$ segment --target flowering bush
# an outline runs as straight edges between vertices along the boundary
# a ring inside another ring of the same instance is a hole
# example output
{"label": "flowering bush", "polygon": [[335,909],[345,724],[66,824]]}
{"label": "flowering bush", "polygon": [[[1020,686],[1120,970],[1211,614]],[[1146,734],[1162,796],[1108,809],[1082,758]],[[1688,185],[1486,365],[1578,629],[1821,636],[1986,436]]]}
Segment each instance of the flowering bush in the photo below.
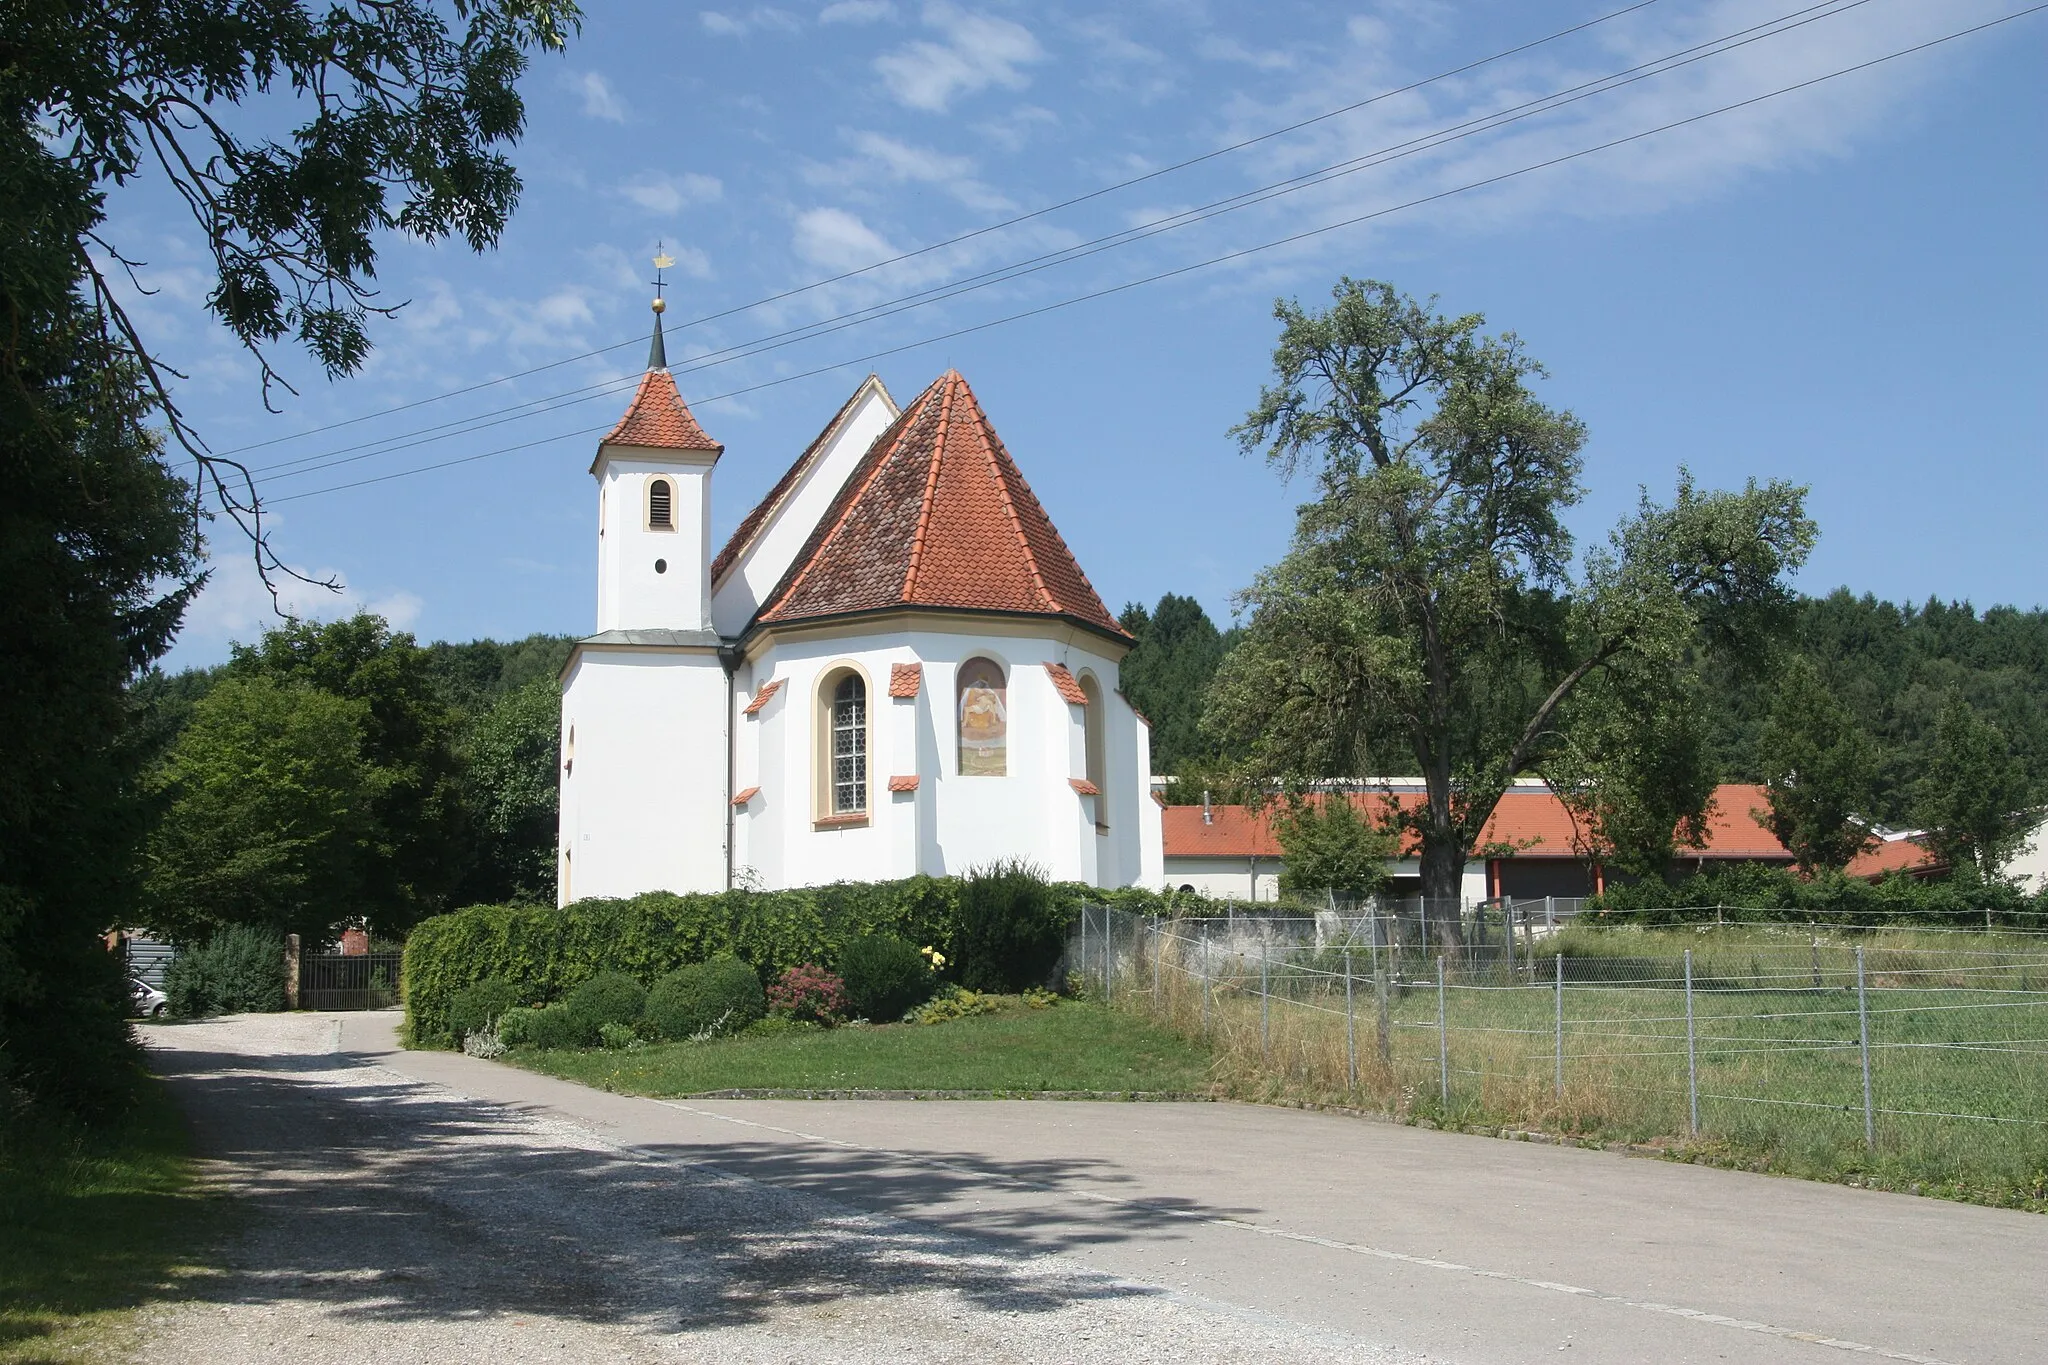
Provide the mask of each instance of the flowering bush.
{"label": "flowering bush", "polygon": [[844,982],[839,976],[813,964],[803,964],[787,968],[767,992],[771,1012],[799,1021],[813,1022],[829,1026],[842,1022],[848,1017],[850,1003]]}

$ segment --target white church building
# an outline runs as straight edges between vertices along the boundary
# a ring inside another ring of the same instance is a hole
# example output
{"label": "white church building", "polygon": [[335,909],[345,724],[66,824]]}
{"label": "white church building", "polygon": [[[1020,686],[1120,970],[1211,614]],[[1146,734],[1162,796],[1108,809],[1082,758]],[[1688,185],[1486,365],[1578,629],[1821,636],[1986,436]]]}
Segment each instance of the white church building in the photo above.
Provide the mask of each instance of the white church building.
{"label": "white church building", "polygon": [[597,631],[576,644],[562,674],[559,900],[586,898],[956,874],[1002,859],[1025,859],[1055,878],[1105,886],[1163,883],[1161,811],[1149,793],[1149,727],[1118,690],[1118,665],[1132,641],[1104,606],[958,372],[947,372],[901,409],[874,375],[863,381],[714,556],[710,544],[712,477],[725,449],[695,421],[667,368],[658,311],[649,367],[626,414],[600,443],[591,471],[598,485]]}

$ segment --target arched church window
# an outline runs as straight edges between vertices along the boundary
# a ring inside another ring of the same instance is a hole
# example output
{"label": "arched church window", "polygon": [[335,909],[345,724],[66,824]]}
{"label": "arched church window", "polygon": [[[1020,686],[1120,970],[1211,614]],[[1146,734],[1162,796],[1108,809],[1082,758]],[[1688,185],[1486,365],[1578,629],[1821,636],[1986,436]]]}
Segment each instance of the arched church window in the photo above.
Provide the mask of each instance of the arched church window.
{"label": "arched church window", "polygon": [[957,672],[958,772],[963,776],[1002,776],[1006,775],[1007,719],[1006,679],[1002,667],[991,659],[978,657],[967,660]]}
{"label": "arched church window", "polygon": [[649,480],[647,496],[648,523],[649,529],[670,530],[675,529],[674,510],[674,486],[668,478],[657,477]]}
{"label": "arched church window", "polygon": [[846,671],[832,684],[829,706],[829,755],[830,813],[835,816],[861,814],[867,810],[868,776],[868,736],[866,683],[858,673]]}
{"label": "arched church window", "polygon": [[1078,678],[1079,685],[1086,698],[1084,739],[1086,776],[1097,792],[1093,799],[1096,825],[1099,831],[1108,829],[1108,791],[1106,737],[1107,714],[1102,689],[1094,674],[1084,671]]}

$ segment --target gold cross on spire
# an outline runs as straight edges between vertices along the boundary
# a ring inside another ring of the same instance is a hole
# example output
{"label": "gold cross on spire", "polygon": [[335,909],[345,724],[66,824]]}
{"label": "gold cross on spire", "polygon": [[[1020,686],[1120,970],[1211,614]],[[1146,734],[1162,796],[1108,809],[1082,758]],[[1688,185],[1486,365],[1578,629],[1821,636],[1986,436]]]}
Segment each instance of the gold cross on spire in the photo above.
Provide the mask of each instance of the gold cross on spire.
{"label": "gold cross on spire", "polygon": [[656,291],[656,296],[652,303],[652,310],[658,314],[665,311],[665,300],[662,295],[665,284],[662,274],[676,263],[664,250],[662,244],[658,242],[657,253],[652,259],[657,271],[657,279],[653,281]]}

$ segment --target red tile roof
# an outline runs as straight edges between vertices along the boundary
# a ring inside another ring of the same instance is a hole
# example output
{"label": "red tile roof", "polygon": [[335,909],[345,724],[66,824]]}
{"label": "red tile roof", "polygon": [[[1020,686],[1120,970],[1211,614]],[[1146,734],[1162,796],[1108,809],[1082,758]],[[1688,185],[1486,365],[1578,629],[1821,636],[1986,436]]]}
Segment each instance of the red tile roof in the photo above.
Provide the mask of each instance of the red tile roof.
{"label": "red tile roof", "polygon": [[603,444],[670,449],[722,452],[724,447],[706,434],[682,399],[672,377],[666,369],[647,371],[625,415],[604,439]]}
{"label": "red tile roof", "polygon": [[1047,661],[1044,666],[1054,685],[1064,700],[1071,704],[1085,706],[1088,700],[1087,695],[1067,666]]}
{"label": "red tile roof", "polygon": [[735,794],[731,799],[731,804],[736,807],[745,806],[761,789],[757,786],[750,786]]}
{"label": "red tile roof", "polygon": [[[1203,823],[1201,806],[1169,806],[1161,813],[1166,856],[1281,857],[1283,852],[1269,822],[1273,811],[1254,812],[1237,805],[1214,805],[1212,823]],[[1548,790],[1515,789],[1503,795],[1481,833],[1477,846],[1509,844],[1518,858],[1576,858],[1573,817],[1564,803]],[[1702,849],[1678,849],[1680,858],[1790,860],[1790,854],[1749,813],[1762,805],[1762,788],[1745,784],[1722,784],[1709,811],[1707,845]],[[1370,819],[1382,815],[1385,796],[1378,792],[1351,793],[1350,800]],[[1425,798],[1418,792],[1399,792],[1393,797],[1403,810],[1415,809]],[[1403,856],[1415,856],[1412,835]]]}
{"label": "red tile roof", "polygon": [[[865,380],[763,498],[744,518],[710,565],[710,579],[715,586],[742,553],[769,515],[800,480],[851,411],[868,385]],[[870,375],[868,379],[880,384],[876,376]]]}
{"label": "red tile roof", "polygon": [[907,699],[916,697],[920,691],[922,667],[919,663],[896,663],[891,665],[889,695],[893,698]]}
{"label": "red tile roof", "polygon": [[743,714],[751,716],[756,714],[769,703],[784,684],[785,679],[775,679],[766,683],[761,687],[743,710]]}
{"label": "red tile roof", "polygon": [[888,788],[892,793],[913,792],[919,788],[920,779],[918,775],[900,775],[889,778]]}
{"label": "red tile roof", "polygon": [[1945,866],[1929,849],[1910,838],[1900,838],[1883,842],[1857,856],[1846,869],[1847,875],[1874,880],[1893,872],[1930,872]]}
{"label": "red tile roof", "polygon": [[1129,638],[1100,600],[1028,486],[960,374],[949,370],[905,410],[863,457],[756,619],[770,624],[909,605],[1069,617],[1121,640]]}
{"label": "red tile roof", "polygon": [[1093,782],[1083,778],[1069,778],[1070,785],[1079,795],[1094,796],[1100,795],[1100,788]]}

